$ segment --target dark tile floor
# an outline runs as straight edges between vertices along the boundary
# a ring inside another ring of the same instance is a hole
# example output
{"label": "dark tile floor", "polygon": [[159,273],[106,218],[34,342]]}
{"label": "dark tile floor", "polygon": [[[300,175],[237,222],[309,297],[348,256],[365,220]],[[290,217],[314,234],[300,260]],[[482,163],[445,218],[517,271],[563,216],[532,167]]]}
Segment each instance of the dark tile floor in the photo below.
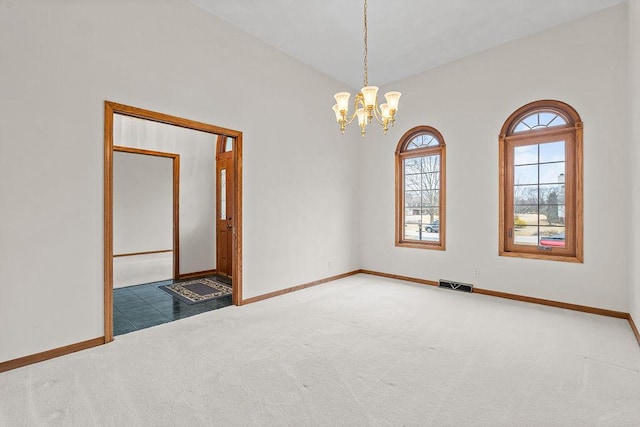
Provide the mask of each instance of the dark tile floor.
{"label": "dark tile floor", "polygon": [[224,307],[232,305],[231,295],[192,305],[179,301],[157,287],[174,283],[173,279],[164,281],[113,289],[113,309],[114,335],[120,335],[137,330],[143,329]]}

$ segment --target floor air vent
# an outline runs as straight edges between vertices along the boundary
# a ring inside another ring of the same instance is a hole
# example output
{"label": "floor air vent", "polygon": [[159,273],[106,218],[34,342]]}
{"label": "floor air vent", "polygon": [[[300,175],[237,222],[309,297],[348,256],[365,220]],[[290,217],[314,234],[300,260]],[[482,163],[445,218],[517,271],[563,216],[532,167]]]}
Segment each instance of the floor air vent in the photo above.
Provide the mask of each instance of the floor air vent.
{"label": "floor air vent", "polygon": [[442,288],[450,289],[455,290],[466,292],[473,292],[473,285],[469,284],[451,281],[447,280],[442,280],[442,278],[439,282],[439,287]]}

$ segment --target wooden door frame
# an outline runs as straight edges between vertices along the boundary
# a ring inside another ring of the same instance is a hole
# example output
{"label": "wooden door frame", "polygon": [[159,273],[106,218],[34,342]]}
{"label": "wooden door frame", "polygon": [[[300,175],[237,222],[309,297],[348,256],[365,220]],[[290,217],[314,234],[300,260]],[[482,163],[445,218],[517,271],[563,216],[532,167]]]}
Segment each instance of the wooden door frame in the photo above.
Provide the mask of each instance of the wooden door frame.
{"label": "wooden door frame", "polygon": [[104,121],[104,324],[105,344],[113,340],[113,191],[113,120],[114,114],[118,114],[210,133],[216,135],[223,135],[233,137],[236,143],[233,151],[235,203],[232,222],[233,230],[232,258],[234,275],[232,294],[232,301],[234,305],[242,305],[242,132],[217,126],[113,102],[105,100]]}
{"label": "wooden door frame", "polygon": [[[172,167],[173,171],[172,184],[172,214],[173,266],[173,279],[179,279],[179,255],[180,251],[179,246],[179,206],[180,162],[180,155],[176,153],[161,152],[123,146],[113,146],[113,151],[142,155],[159,157],[172,159]],[[151,252],[146,252],[146,254],[150,253],[167,252],[165,251],[155,251]],[[114,254],[114,257],[119,256]]]}
{"label": "wooden door frame", "polygon": [[[219,270],[219,265],[220,255],[218,238],[220,229],[219,216],[219,211],[220,207],[219,203],[221,194],[220,191],[220,184],[218,172],[218,167],[221,155],[226,155],[231,158],[233,174],[235,172],[233,166],[233,151],[235,148],[235,141],[233,141],[231,153],[225,151],[227,136],[223,135],[219,135],[216,142],[216,161],[215,165],[216,173],[216,187],[215,191],[216,205],[215,231],[216,237],[216,268],[218,269],[218,273],[232,279],[233,275],[233,264],[231,265],[232,275],[221,274]],[[230,255],[232,258],[233,263],[233,251],[232,249]],[[235,208],[235,199],[232,204]],[[234,214],[233,209],[231,214]],[[233,216],[232,218],[232,225],[233,223]]]}

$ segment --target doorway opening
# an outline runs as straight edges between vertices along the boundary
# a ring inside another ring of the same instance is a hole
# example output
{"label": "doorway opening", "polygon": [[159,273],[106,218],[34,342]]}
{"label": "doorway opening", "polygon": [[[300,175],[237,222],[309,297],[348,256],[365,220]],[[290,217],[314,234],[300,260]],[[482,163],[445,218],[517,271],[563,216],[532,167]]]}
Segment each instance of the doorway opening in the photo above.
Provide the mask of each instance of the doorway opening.
{"label": "doorway opening", "polygon": [[113,163],[114,172],[113,193],[113,271],[113,289],[138,284],[179,278],[179,218],[180,154],[163,152],[120,146],[113,146]]}
{"label": "doorway opening", "polygon": [[[224,254],[214,255],[215,269],[202,271],[186,266],[187,271],[181,273],[182,266],[189,264],[190,258],[180,243],[180,234],[178,227],[178,203],[174,203],[173,266],[173,279],[181,279],[218,274],[233,280],[232,287],[231,303],[239,306],[242,301],[242,132],[116,103],[105,101],[104,188],[104,304],[105,342],[113,341],[114,283],[114,229],[113,216],[114,203],[114,152],[130,150],[114,145],[114,122],[124,117],[163,124],[174,130],[193,130],[206,133],[213,137],[216,158],[222,148],[230,147],[222,158],[224,167],[220,168],[218,164],[209,166],[211,174],[216,173],[215,232],[210,238],[216,241],[209,243],[217,249],[220,245],[219,239],[224,239]],[[224,209],[225,219],[223,231],[218,238],[220,228],[218,223],[221,216],[220,209]],[[219,171],[224,169],[224,192],[220,192]],[[180,190],[174,188],[175,201]],[[188,146],[190,141],[178,141]],[[194,175],[199,170],[191,170]],[[218,272],[219,264],[223,267]],[[155,135],[158,139],[163,136]]]}

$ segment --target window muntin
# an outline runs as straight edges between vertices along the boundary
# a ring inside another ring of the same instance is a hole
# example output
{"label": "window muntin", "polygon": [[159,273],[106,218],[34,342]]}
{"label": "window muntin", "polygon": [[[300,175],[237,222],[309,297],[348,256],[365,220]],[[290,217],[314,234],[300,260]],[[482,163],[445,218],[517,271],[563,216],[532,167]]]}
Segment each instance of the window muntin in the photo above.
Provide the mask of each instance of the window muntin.
{"label": "window muntin", "polygon": [[538,129],[567,125],[567,121],[560,115],[554,112],[546,111],[538,111],[523,118],[514,126],[513,133],[515,133]]}
{"label": "window muntin", "polygon": [[[500,162],[501,166],[500,187],[500,255],[582,262],[582,122],[573,108],[558,101],[539,101],[525,106],[514,113],[505,123],[500,139]],[[527,130],[519,130],[524,126],[528,126]]]}
{"label": "window muntin", "polygon": [[427,132],[418,135],[412,138],[406,146],[405,150],[407,151],[417,149],[429,147],[436,146],[440,145],[440,141],[438,139],[433,133]]}
{"label": "window muntin", "polygon": [[400,140],[396,154],[396,172],[398,176],[396,192],[396,245],[401,246],[421,247],[437,249],[444,249],[444,173],[445,147],[444,140],[439,132],[433,128],[426,126],[411,129]]}

